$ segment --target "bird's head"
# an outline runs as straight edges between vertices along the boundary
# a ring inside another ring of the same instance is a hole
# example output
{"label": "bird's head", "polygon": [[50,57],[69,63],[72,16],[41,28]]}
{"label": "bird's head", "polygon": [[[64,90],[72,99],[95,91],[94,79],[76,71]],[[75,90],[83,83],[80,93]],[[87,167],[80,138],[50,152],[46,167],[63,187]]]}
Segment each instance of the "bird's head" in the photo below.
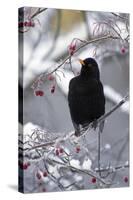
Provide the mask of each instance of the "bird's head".
{"label": "bird's head", "polygon": [[94,60],[96,59],[91,58],[87,58],[84,60],[79,59],[80,64],[82,65],[81,72],[81,76],[85,76],[89,78],[89,77],[99,79],[100,77],[98,65],[96,61]]}

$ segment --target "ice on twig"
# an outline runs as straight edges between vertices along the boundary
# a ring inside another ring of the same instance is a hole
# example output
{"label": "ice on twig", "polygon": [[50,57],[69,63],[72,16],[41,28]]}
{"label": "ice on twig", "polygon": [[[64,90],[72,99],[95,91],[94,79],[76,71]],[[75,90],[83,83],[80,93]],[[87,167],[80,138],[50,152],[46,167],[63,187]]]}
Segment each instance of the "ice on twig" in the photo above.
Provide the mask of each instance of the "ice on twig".
{"label": "ice on twig", "polygon": [[90,170],[91,169],[92,161],[89,159],[88,159],[84,161],[82,167],[83,170]]}
{"label": "ice on twig", "polygon": [[70,161],[70,165],[73,167],[80,169],[81,168],[80,161],[78,160],[73,159]]}

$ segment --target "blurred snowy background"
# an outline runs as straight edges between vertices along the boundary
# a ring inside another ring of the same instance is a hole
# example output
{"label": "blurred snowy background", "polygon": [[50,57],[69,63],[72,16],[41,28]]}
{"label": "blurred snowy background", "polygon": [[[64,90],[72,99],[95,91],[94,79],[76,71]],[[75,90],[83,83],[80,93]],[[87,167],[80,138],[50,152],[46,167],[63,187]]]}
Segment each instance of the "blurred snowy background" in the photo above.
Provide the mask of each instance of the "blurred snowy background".
{"label": "blurred snowy background", "polygon": [[[69,138],[62,142],[58,141],[55,145],[28,150],[35,146],[47,142],[52,141],[56,138],[64,137],[70,134],[73,130],[73,126],[70,117],[67,98],[69,81],[80,72],[81,67],[78,58],[84,59],[88,57],[93,57],[97,60],[101,74],[101,79],[103,83],[106,100],[106,113],[125,96],[129,90],[129,15],[120,13],[99,12],[34,8],[19,9],[19,52],[21,56],[19,58],[19,81],[20,91],[23,87],[24,94],[23,99],[23,112],[20,108],[20,118],[19,122],[20,132],[20,136],[25,142],[24,148],[28,149],[24,155],[23,164],[20,156],[20,181],[24,175],[24,192],[34,192],[72,190],[111,187],[119,187],[128,186],[129,182],[129,167],[128,163],[129,159],[129,101],[126,102],[106,119],[105,127],[101,137],[101,165],[103,169],[103,177],[99,177],[97,170],[97,131],[91,131],[80,139],[73,138]],[[108,35],[118,38],[116,39],[110,38],[97,41],[86,45],[71,56],[71,64],[68,59],[57,71],[53,72],[70,54],[70,46],[73,40],[78,49],[83,43],[79,40],[90,41]],[[88,169],[94,176],[88,175],[82,172]],[[57,162],[47,160],[47,158],[52,160],[54,158]],[[38,85],[34,84],[42,78]],[[22,107],[22,100],[20,100],[20,107]],[[57,163],[63,161],[64,165]],[[23,187],[20,183],[20,191]],[[39,97],[37,91],[41,92]],[[76,169],[81,169],[82,171],[76,171]],[[77,167],[72,169],[70,166]]]}

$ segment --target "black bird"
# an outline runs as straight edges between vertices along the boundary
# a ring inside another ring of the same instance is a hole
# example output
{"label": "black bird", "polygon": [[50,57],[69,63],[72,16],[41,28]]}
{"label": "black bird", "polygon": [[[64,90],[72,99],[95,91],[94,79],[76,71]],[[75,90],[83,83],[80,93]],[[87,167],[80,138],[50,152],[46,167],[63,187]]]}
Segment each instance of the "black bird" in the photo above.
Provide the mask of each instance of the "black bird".
{"label": "black bird", "polygon": [[80,127],[84,128],[92,122],[94,122],[105,113],[105,98],[103,90],[103,86],[100,80],[100,73],[99,71],[97,62],[92,58],[87,58],[84,60],[79,59],[80,62],[82,66],[81,71],[79,76],[72,78],[69,84],[68,102],[69,104],[70,111],[71,117],[75,131],[75,136],[80,136]]}

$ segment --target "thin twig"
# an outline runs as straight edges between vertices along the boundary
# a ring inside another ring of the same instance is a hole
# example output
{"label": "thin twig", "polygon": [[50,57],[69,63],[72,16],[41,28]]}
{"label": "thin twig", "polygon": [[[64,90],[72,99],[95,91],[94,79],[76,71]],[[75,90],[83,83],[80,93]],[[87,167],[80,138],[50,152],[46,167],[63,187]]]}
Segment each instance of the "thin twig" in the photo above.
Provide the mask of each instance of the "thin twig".
{"label": "thin twig", "polygon": [[48,157],[48,160],[57,164],[65,166],[65,167],[75,171],[78,172],[89,175],[90,176],[95,178],[101,182],[102,183],[106,185],[110,185],[112,183],[107,183],[101,178],[95,174],[94,173],[93,171],[85,170],[80,169],[70,165],[71,164],[68,164],[58,161],[54,159],[49,159]]}
{"label": "thin twig", "polygon": [[[87,41],[79,47],[74,51],[74,55],[76,53],[81,49],[90,44],[98,42],[103,40],[112,39],[120,39],[120,37],[113,36],[109,34],[110,35],[107,35],[100,37]],[[71,57],[71,55],[68,55],[55,69],[50,72],[46,73],[46,72],[40,74],[39,77],[42,76],[40,77],[45,76],[46,76],[51,74],[58,70],[58,69],[66,63],[66,61],[70,59]],[[34,82],[37,80],[33,81],[33,83],[31,87],[33,87],[34,83]]]}
{"label": "thin twig", "polygon": [[34,17],[47,10],[47,8],[43,8],[45,9],[40,9],[42,10],[38,9],[38,11],[33,14],[30,18],[33,19]]}
{"label": "thin twig", "polygon": [[[120,102],[113,107],[112,106],[111,110],[106,113],[98,119],[96,121],[97,125],[98,125],[102,122],[108,117],[115,111],[125,103],[129,97],[129,94],[127,94]],[[89,130],[93,128],[93,123],[94,122],[90,123],[86,131],[82,133],[82,135],[87,133]]]}
{"label": "thin twig", "polygon": [[110,13],[115,16],[124,20],[128,21],[128,18],[121,16],[113,12]]}
{"label": "thin twig", "polygon": [[129,164],[124,164],[126,165],[120,165],[113,167],[112,166],[107,168],[108,167],[104,168],[96,169],[93,171],[97,172],[101,171],[99,172],[105,172],[109,171],[109,173],[113,173],[118,170],[122,169],[129,168]]}
{"label": "thin twig", "polygon": [[[58,137],[54,138],[53,142],[51,139],[49,142],[46,142],[42,144],[34,146],[33,147],[24,149],[25,151],[29,150],[28,151],[38,148],[40,148],[45,147],[51,145],[49,146],[56,144],[57,142],[61,142],[65,140],[74,136],[74,132],[72,132],[68,134],[63,136],[64,137],[60,137],[60,140]],[[98,120],[97,118],[96,124],[99,125],[101,123],[114,112],[121,106],[126,102],[129,97],[128,93],[120,102],[113,107],[112,106],[111,110],[106,113],[101,117]],[[91,122],[87,128],[88,129],[80,134],[82,135],[78,137],[81,137],[86,134],[92,129],[93,129],[93,121],[92,124]]]}
{"label": "thin twig", "polygon": [[101,132],[99,127],[98,136],[98,163],[99,175],[101,178],[101,170],[100,172],[101,164]]}

